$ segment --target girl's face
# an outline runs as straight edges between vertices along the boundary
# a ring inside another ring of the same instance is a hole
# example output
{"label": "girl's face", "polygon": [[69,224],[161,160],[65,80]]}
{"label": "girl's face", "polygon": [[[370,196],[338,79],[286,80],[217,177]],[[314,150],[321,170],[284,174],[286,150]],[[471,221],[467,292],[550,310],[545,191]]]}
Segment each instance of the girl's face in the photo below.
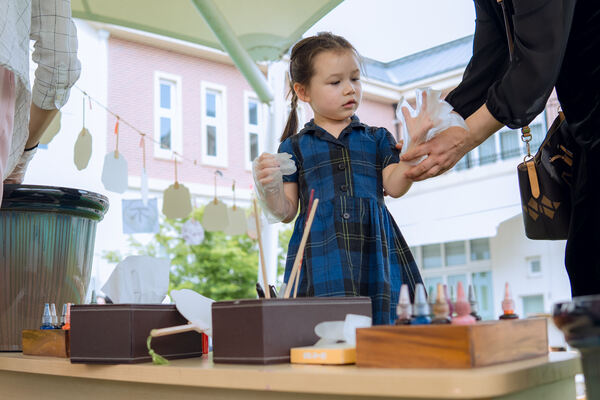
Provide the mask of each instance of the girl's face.
{"label": "girl's face", "polygon": [[354,53],[349,51],[325,51],[318,54],[313,61],[314,73],[307,87],[298,83],[294,84],[294,89],[298,95],[299,99],[309,103],[314,113],[315,123],[323,126],[329,123],[342,122],[349,123],[351,117],[359,106],[362,96],[362,89],[360,79],[360,70],[359,63]]}

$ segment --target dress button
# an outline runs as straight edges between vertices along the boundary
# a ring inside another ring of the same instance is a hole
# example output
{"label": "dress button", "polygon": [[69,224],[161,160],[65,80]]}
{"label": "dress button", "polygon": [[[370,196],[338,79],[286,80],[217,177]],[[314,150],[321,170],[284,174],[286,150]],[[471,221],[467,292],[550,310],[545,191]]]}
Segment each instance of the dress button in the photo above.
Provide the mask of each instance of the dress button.
{"label": "dress button", "polygon": [[350,218],[350,214],[348,213],[343,213],[342,217],[347,220],[348,219]]}
{"label": "dress button", "polygon": [[338,166],[338,170],[343,170],[345,169],[345,165],[343,163],[339,163]]}
{"label": "dress button", "polygon": [[347,191],[347,185],[344,184],[340,186],[340,190],[343,191]]}

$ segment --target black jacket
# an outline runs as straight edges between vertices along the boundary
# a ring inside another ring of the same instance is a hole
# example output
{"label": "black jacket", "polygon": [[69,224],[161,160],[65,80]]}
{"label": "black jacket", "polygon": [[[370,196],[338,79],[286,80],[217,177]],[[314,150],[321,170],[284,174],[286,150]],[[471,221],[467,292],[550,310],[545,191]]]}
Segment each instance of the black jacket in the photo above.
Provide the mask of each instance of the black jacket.
{"label": "black jacket", "polygon": [[462,82],[445,98],[465,119],[485,103],[493,116],[499,121],[514,129],[527,125],[543,110],[554,86],[570,128],[580,145],[587,148],[600,147],[600,22],[600,0],[505,0],[514,40],[514,59],[510,62],[504,21],[501,7],[496,0],[475,0],[476,14],[476,25],[472,57],[465,71]]}

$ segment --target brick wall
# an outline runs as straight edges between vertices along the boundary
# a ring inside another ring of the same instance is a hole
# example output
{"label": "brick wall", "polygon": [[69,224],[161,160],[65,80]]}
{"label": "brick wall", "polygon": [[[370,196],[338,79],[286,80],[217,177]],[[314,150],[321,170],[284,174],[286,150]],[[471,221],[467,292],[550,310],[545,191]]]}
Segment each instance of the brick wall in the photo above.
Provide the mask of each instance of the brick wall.
{"label": "brick wall", "polygon": [[[252,91],[241,73],[233,66],[111,37],[109,41],[108,74],[108,107],[137,128],[151,136],[154,134],[154,72],[159,71],[181,77],[183,157],[198,160],[197,166],[188,160],[178,164],[178,179],[183,182],[212,184],[216,167],[201,165],[201,82],[205,81],[226,86],[228,147],[228,168],[219,167],[226,179],[221,180],[223,186],[231,186],[231,179],[235,179],[240,187],[248,188],[253,180],[244,163],[238,160],[245,160],[244,123],[244,90]],[[139,176],[142,168],[142,154],[140,145],[140,136],[121,122],[120,126],[119,151],[123,153],[128,162],[129,174],[133,176]],[[146,167],[149,178],[173,179],[174,174],[172,161],[154,157],[154,143],[146,141]],[[115,137],[113,133],[115,118],[108,115],[108,151],[113,151],[115,144]]]}

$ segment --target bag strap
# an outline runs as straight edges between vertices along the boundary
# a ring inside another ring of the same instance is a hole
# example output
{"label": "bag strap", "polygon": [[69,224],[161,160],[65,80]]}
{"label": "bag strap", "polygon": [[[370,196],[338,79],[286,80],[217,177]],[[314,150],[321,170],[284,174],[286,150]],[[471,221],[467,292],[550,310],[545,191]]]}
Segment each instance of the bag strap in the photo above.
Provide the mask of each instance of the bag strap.
{"label": "bag strap", "polygon": [[[509,59],[512,63],[514,52],[514,42],[511,31],[510,27],[508,14],[504,0],[497,0],[497,3],[502,7],[503,16],[509,51]],[[534,158],[530,150],[530,142],[532,139],[531,131],[528,125],[521,128],[521,140],[526,144],[527,154],[524,158],[524,163]]]}

